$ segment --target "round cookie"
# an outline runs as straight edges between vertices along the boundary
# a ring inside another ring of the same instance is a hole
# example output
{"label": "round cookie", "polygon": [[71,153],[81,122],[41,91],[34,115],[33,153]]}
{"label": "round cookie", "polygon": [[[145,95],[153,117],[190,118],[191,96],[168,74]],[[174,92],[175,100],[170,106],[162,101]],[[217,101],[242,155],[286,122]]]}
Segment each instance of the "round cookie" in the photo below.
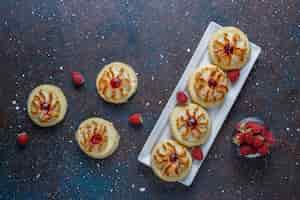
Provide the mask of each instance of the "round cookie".
{"label": "round cookie", "polygon": [[113,154],[117,148],[119,144],[120,137],[117,131],[114,127],[112,123],[103,119],[94,117],[86,120],[81,123],[75,134],[75,138],[82,151],[89,156],[96,159],[103,159]]}
{"label": "round cookie", "polygon": [[197,103],[206,108],[211,108],[219,105],[223,102],[226,95],[228,91],[228,80],[226,74],[219,68],[214,65],[206,65],[197,69],[192,74],[189,80],[188,87],[189,93],[193,102]]}
{"label": "round cookie", "polygon": [[151,158],[151,165],[154,172],[159,178],[165,181],[170,182],[175,182],[181,180],[187,176],[191,169],[192,163],[192,159],[190,154],[188,150],[184,147],[175,141],[169,139],[161,142],[156,145],[152,151]]}
{"label": "round cookie", "polygon": [[129,65],[119,62],[114,62],[105,66],[99,73],[97,77],[96,84],[97,90],[99,95],[106,101],[112,103],[118,104],[127,102],[130,97],[135,93],[137,89],[138,81],[135,71]]}
{"label": "round cookie", "polygon": [[30,118],[36,125],[43,127],[48,127],[53,126],[57,124],[63,120],[66,113],[68,107],[66,98],[62,90],[56,86],[47,84],[43,84],[33,89],[28,98],[27,103],[27,111]]}
{"label": "round cookie", "polygon": [[235,27],[223,27],[214,33],[209,43],[209,53],[212,63],[218,66],[224,70],[228,70],[241,69],[247,62],[249,58],[251,51],[249,41],[245,33],[244,33],[239,29]]}
{"label": "round cookie", "polygon": [[211,122],[208,114],[201,106],[191,103],[185,106],[179,106],[175,107],[175,108],[171,114],[170,119],[170,123],[173,137],[180,143],[188,147],[192,147],[197,146],[206,142],[210,134]]}

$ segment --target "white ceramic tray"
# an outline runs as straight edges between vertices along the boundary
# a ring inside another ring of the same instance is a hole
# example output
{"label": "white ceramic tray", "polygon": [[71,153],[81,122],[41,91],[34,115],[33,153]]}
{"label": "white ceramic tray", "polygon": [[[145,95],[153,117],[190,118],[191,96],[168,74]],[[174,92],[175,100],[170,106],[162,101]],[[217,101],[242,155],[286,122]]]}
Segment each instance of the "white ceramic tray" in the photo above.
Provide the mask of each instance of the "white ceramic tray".
{"label": "white ceramic tray", "polygon": [[[150,167],[150,160],[152,148],[161,140],[171,137],[171,132],[169,125],[169,116],[173,109],[176,105],[176,93],[181,90],[186,90],[188,80],[189,76],[197,67],[205,65],[210,63],[208,52],[208,45],[210,38],[214,32],[222,27],[214,22],[211,21],[198,45],[196,50],[171,96],[169,100],[165,106],[160,116],[153,129],[137,159],[142,163]],[[211,134],[208,140],[205,144],[201,146],[204,154],[204,159],[200,161],[193,160],[192,168],[188,176],[184,179],[179,182],[187,186],[191,185],[201,165],[207,156],[208,152],[220,130],[230,110],[238,96],[241,90],[261,51],[260,47],[252,43],[251,44],[251,55],[248,62],[241,71],[239,80],[231,86],[223,104],[217,108],[209,109],[208,112],[212,120],[212,125]]]}

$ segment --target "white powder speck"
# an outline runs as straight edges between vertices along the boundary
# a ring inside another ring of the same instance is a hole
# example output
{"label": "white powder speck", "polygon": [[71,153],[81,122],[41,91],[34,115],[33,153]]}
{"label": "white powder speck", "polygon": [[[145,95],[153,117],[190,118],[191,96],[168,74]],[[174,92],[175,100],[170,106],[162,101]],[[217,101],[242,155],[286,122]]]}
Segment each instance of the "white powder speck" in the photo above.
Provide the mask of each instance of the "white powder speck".
{"label": "white powder speck", "polygon": [[106,60],[107,59],[103,57],[101,60],[103,61],[101,62],[105,62]]}
{"label": "white powder speck", "polygon": [[286,131],[290,131],[290,128],[286,128]]}
{"label": "white powder speck", "polygon": [[220,191],[223,193],[226,191],[224,189]]}
{"label": "white powder speck", "polygon": [[159,105],[163,103],[162,102],[161,99],[158,103]]}
{"label": "white powder speck", "polygon": [[18,106],[16,106],[16,110],[19,110],[21,108]]}
{"label": "white powder speck", "polygon": [[150,106],[150,102],[146,102],[145,106],[147,107]]}
{"label": "white powder speck", "polygon": [[160,54],[160,58],[163,59],[164,57],[164,55],[162,54]]}
{"label": "white powder speck", "polygon": [[190,48],[186,48],[188,49],[185,51],[190,52],[191,51]]}
{"label": "white powder speck", "polygon": [[100,164],[98,163],[96,164],[97,168],[100,168]]}
{"label": "white powder speck", "polygon": [[102,34],[101,39],[105,39],[104,34],[103,36]]}
{"label": "white powder speck", "polygon": [[296,131],[299,132],[300,132],[300,128],[297,128]]}
{"label": "white powder speck", "polygon": [[131,184],[131,188],[135,189],[133,188],[135,188],[135,184]]}
{"label": "white powder speck", "polygon": [[153,81],[155,79],[153,75],[152,74],[151,79]]}
{"label": "white powder speck", "polygon": [[144,187],[140,187],[139,190],[141,192],[145,192],[146,190],[146,188]]}
{"label": "white powder speck", "polygon": [[21,76],[24,78],[25,76],[24,72]]}
{"label": "white powder speck", "polygon": [[295,166],[299,166],[299,162],[294,163],[297,165]]}
{"label": "white powder speck", "polygon": [[113,192],[113,189],[110,189],[110,192]]}
{"label": "white powder speck", "polygon": [[53,79],[53,76],[49,76],[49,79]]}
{"label": "white powder speck", "polygon": [[278,94],[280,90],[280,89],[278,87],[276,90]]}
{"label": "white powder speck", "polygon": [[12,103],[14,106],[16,104],[16,100],[13,100]]}
{"label": "white powder speck", "polygon": [[41,175],[40,174],[39,172],[36,176],[36,179],[39,179]]}
{"label": "white powder speck", "polygon": [[73,143],[73,141],[71,140],[69,140],[68,143]]}
{"label": "white powder speck", "polygon": [[60,66],[59,69],[62,70],[64,69],[64,66]]}
{"label": "white powder speck", "polygon": [[255,85],[258,86],[259,86],[259,82],[256,82]]}

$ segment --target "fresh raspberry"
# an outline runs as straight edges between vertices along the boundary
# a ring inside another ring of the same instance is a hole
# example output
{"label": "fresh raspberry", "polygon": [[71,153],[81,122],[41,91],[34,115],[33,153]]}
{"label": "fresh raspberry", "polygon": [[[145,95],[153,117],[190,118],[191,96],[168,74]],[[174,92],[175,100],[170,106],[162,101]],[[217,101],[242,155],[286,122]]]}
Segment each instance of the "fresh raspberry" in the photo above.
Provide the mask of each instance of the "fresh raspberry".
{"label": "fresh raspberry", "polygon": [[259,135],[254,137],[253,146],[258,149],[260,147],[263,145],[264,138],[261,136]]}
{"label": "fresh raspberry", "polygon": [[269,153],[269,149],[268,145],[264,144],[258,149],[258,153],[260,153],[262,155],[267,155],[265,154]]}
{"label": "fresh raspberry", "polygon": [[71,75],[73,83],[75,87],[79,87],[83,85],[85,82],[85,80],[83,76],[80,72],[74,71],[70,73],[72,74]]}
{"label": "fresh raspberry", "polygon": [[239,78],[240,74],[240,70],[232,70],[230,71],[229,72],[228,70],[227,75],[229,79],[232,83],[236,82]]}
{"label": "fresh raspberry", "polygon": [[263,132],[265,128],[264,126],[258,123],[254,122],[247,122],[246,124],[246,128],[249,129],[251,129],[254,134],[258,134]]}
{"label": "fresh raspberry", "polygon": [[255,152],[253,147],[252,147],[249,145],[242,145],[239,149],[239,151],[240,155],[245,156],[251,154],[253,154]]}
{"label": "fresh raspberry", "polygon": [[199,147],[194,147],[192,150],[191,155],[192,153],[192,157],[196,160],[203,160],[203,153],[201,148]]}
{"label": "fresh raspberry", "polygon": [[250,144],[250,145],[253,144],[254,140],[254,136],[252,134],[247,132],[248,133],[244,133],[244,137],[245,143]]}
{"label": "fresh raspberry", "polygon": [[117,77],[113,78],[112,78],[110,82],[112,88],[119,88],[121,85],[121,80]]}
{"label": "fresh raspberry", "polygon": [[238,145],[244,144],[245,142],[245,137],[244,136],[246,135],[240,132],[239,132],[234,136],[233,140],[233,144],[234,143]]}
{"label": "fresh raspberry", "polygon": [[272,132],[266,129],[265,129],[262,134],[266,142],[267,143],[271,145],[275,144],[275,140]]}
{"label": "fresh raspberry", "polygon": [[129,122],[134,125],[141,125],[143,122],[142,115],[139,113],[135,113],[129,116]]}
{"label": "fresh raspberry", "polygon": [[187,103],[188,99],[188,98],[185,92],[183,91],[178,91],[176,95],[177,103],[182,105]]}
{"label": "fresh raspberry", "polygon": [[24,146],[28,143],[29,139],[29,137],[27,133],[25,132],[21,132],[23,133],[19,133],[17,136],[17,142],[20,146]]}

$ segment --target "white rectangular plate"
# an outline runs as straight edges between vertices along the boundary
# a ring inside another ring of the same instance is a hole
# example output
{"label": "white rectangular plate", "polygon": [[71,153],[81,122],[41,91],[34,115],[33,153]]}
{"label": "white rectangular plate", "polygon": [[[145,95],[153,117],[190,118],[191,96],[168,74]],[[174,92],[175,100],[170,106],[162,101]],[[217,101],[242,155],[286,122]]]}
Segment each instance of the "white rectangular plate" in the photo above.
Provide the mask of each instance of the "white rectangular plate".
{"label": "white rectangular plate", "polygon": [[[176,105],[176,93],[181,90],[185,90],[187,86],[189,76],[197,67],[205,65],[210,63],[208,52],[208,45],[210,38],[214,32],[215,32],[222,27],[214,22],[210,22],[195,52],[190,61],[183,74],[161,114],[153,129],[137,159],[142,163],[150,167],[150,163],[151,151],[155,144],[164,139],[171,137],[171,134],[169,124],[169,116],[173,109]],[[188,176],[184,179],[179,182],[187,186],[191,185],[200,167],[207,155],[209,150],[212,145],[230,110],[234,103],[250,72],[253,67],[256,60],[261,51],[260,47],[252,43],[251,44],[251,55],[248,62],[245,67],[241,71],[239,80],[235,84],[231,85],[228,93],[222,105],[216,108],[210,109],[208,111],[212,121],[212,125],[211,134],[208,140],[202,147],[204,157],[203,161],[199,161],[193,160],[192,168]]]}

